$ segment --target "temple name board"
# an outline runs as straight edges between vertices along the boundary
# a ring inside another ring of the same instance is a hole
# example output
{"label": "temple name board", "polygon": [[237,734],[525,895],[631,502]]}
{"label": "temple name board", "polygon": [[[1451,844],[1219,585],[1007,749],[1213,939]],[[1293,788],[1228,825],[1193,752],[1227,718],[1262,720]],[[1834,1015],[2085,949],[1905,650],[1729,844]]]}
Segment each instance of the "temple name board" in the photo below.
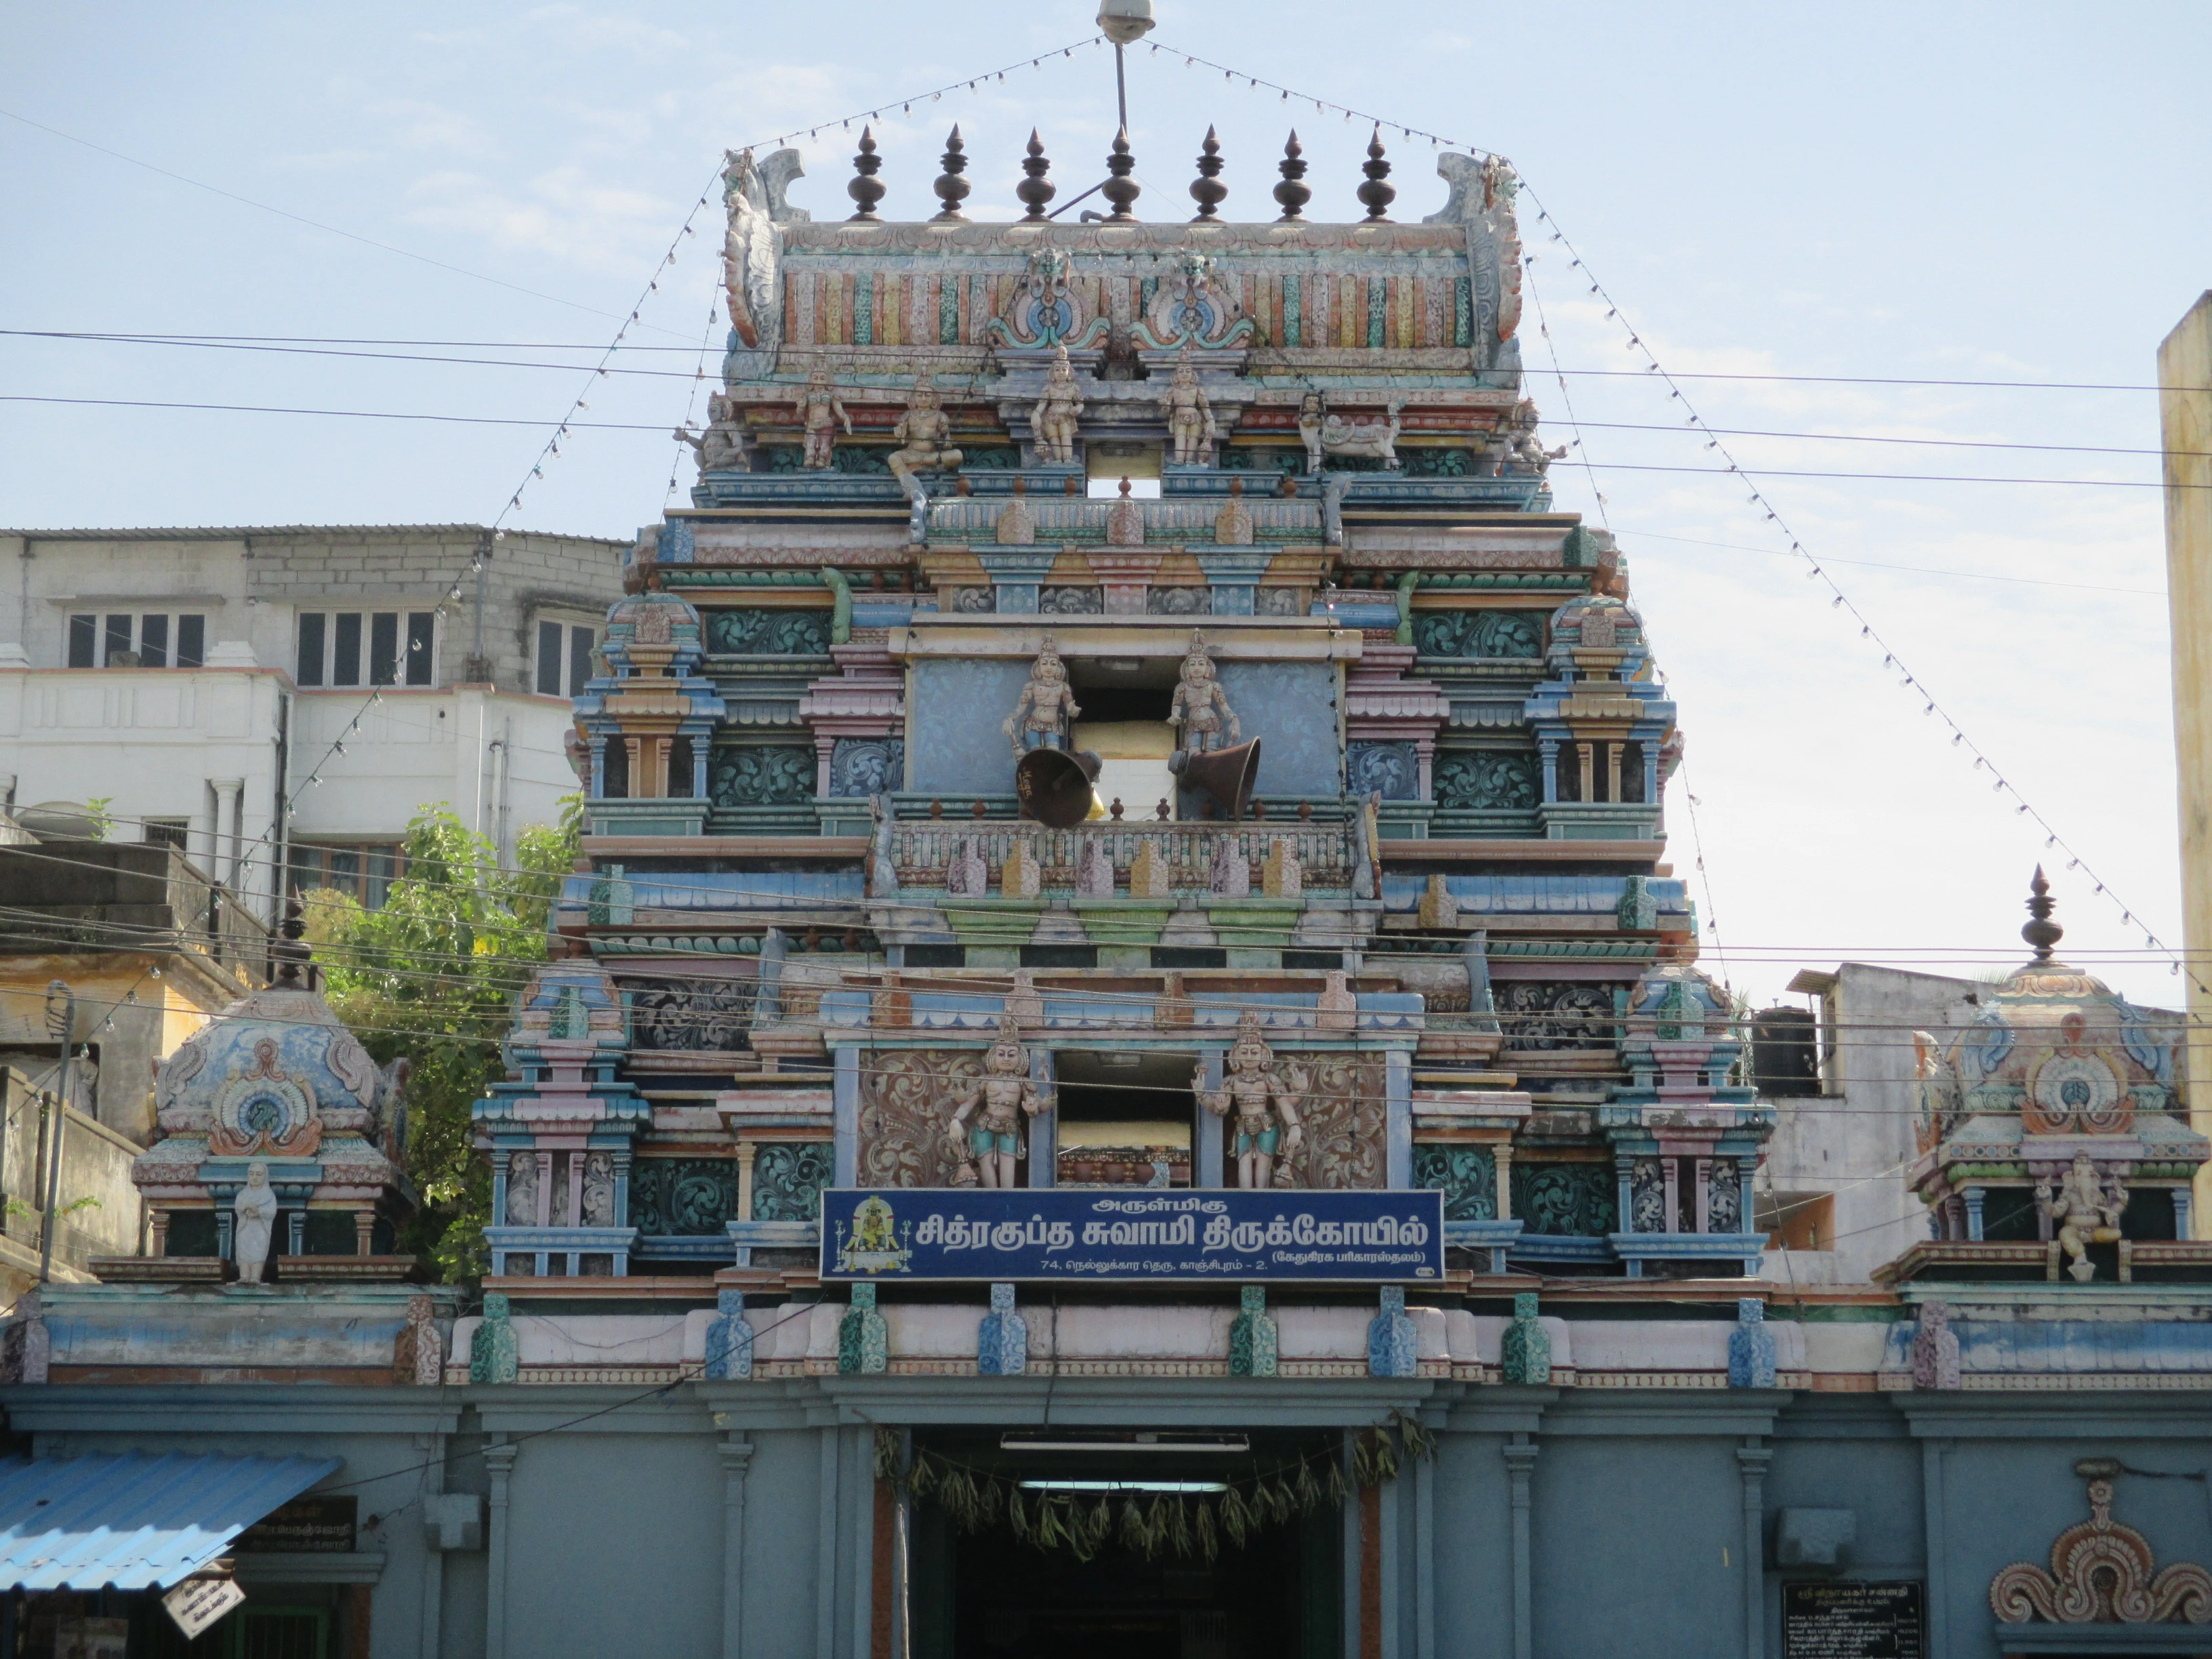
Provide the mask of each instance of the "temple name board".
{"label": "temple name board", "polygon": [[1242,1190],[889,1188],[830,1190],[824,1194],[821,1275],[824,1279],[1105,1280],[1440,1282],[1443,1275],[1443,1195],[1436,1191]]}

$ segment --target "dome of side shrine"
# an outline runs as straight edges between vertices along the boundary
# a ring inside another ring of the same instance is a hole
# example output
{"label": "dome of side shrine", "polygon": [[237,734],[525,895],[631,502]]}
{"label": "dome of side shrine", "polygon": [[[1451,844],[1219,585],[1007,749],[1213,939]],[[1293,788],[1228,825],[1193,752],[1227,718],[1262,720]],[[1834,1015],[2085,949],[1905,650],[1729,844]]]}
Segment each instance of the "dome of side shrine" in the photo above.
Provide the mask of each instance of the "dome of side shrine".
{"label": "dome of side shrine", "polygon": [[623,599],[610,609],[603,650],[608,661],[619,675],[665,671],[672,665],[679,675],[694,668],[704,650],[700,614],[692,605],[677,594],[653,589]]}
{"label": "dome of side shrine", "polygon": [[2030,1134],[2129,1133],[2138,1110],[2162,1112],[2175,1107],[2178,1031],[2133,1006],[2094,976],[2055,958],[2052,952],[2063,930],[2051,921],[2048,884],[2038,870],[2029,905],[2033,919],[2021,930],[2036,953],[1985,997],[1984,1012],[1947,1048],[1945,1060],[1956,1078],[1965,1112],[2017,1111]]}
{"label": "dome of side shrine", "polygon": [[324,1138],[332,1134],[379,1144],[394,1129],[408,1065],[404,1060],[381,1069],[301,973],[307,950],[294,935],[272,947],[278,963],[275,982],[232,1004],[158,1066],[155,1091],[157,1121],[164,1136],[204,1142],[208,1157],[280,1158],[328,1156]]}

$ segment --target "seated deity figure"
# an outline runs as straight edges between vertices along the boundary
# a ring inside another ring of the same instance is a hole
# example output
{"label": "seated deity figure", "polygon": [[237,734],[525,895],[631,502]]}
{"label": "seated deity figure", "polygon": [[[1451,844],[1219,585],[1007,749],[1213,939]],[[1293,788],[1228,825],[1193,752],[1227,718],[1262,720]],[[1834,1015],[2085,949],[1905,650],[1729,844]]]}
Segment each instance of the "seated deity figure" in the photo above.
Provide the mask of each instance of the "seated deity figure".
{"label": "seated deity figure", "polygon": [[1293,1068],[1288,1085],[1276,1073],[1273,1053],[1261,1036],[1258,1014],[1248,1009],[1241,1021],[1237,1040],[1229,1053],[1221,1088],[1207,1090],[1202,1069],[1194,1073],[1194,1091],[1207,1111],[1229,1119],[1233,1138],[1227,1154],[1235,1160],[1237,1185],[1249,1191],[1296,1185],[1291,1163],[1304,1140],[1297,1109],[1310,1084],[1306,1074]]}
{"label": "seated deity figure", "polygon": [[1038,463],[1045,465],[1072,465],[1075,459],[1074,448],[1084,401],[1075,380],[1066,345],[1058,343],[1041,394],[1030,414]]}
{"label": "seated deity figure", "polygon": [[1218,432],[1208,400],[1190,358],[1188,344],[1179,354],[1174,374],[1163,402],[1170,441],[1173,463],[1185,465],[1210,464]]}
{"label": "seated deity figure", "polygon": [[1050,1096],[1030,1079],[1030,1060],[1013,1019],[1002,1018],[997,1040],[986,1061],[985,1075],[969,1081],[947,1122],[946,1133],[963,1164],[956,1184],[1009,1188],[1016,1185],[1025,1116],[1035,1116],[1052,1104]]}
{"label": "seated deity figure", "polygon": [[1526,398],[1516,405],[1510,419],[1510,434],[1505,441],[1506,458],[1504,470],[1510,474],[1547,476],[1550,465],[1569,453],[1566,445],[1547,450],[1537,436],[1540,422],[1536,404]]}
{"label": "seated deity figure", "polygon": [[950,447],[952,422],[943,410],[931,377],[926,373],[916,378],[909,405],[893,428],[892,436],[902,447],[887,456],[887,466],[909,498],[921,493],[912,476],[918,471],[957,471],[963,458],[961,450]]}
{"label": "seated deity figure", "polygon": [[749,470],[750,463],[744,453],[743,435],[732,409],[720,392],[709,394],[708,426],[699,434],[681,425],[673,431],[673,438],[694,448],[701,474],[717,471]]}
{"label": "seated deity figure", "polygon": [[1241,734],[1241,725],[1219,684],[1201,632],[1194,631],[1170,709],[1169,721],[1177,730],[1179,746],[1194,752],[1216,750],[1235,742]]}
{"label": "seated deity figure", "polygon": [[1016,761],[1037,747],[1058,749],[1067,747],[1067,726],[1081,712],[1072,690],[1065,665],[1056,651],[1052,637],[1046,635],[1030,675],[1002,730],[1012,743]]}
{"label": "seated deity figure", "polygon": [[811,374],[806,391],[798,404],[805,436],[803,466],[809,470],[825,470],[833,466],[835,439],[840,428],[848,436],[854,431],[852,419],[833,390],[827,365],[817,365]]}

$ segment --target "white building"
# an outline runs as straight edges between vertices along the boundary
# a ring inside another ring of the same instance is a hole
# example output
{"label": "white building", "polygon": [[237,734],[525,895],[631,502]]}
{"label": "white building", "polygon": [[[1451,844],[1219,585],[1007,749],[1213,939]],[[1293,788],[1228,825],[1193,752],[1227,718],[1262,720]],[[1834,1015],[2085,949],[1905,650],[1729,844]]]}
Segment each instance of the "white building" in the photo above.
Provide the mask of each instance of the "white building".
{"label": "white building", "polygon": [[444,803],[511,854],[517,831],[557,817],[561,799],[578,787],[563,745],[607,605],[621,596],[623,542],[450,526],[0,532],[0,561],[14,556],[14,594],[0,596],[0,795],[34,822],[89,806],[110,819],[109,838],[171,841],[268,917],[276,871],[289,866],[300,885],[334,884],[379,902],[405,824],[423,805]]}

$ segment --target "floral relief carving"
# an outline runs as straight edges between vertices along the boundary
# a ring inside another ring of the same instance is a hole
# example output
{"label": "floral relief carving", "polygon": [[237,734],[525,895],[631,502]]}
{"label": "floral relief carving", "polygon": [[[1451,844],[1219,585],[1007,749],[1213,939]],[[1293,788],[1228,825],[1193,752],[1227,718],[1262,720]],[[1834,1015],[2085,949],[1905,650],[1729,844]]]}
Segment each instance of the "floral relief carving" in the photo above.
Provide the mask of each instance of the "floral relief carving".
{"label": "floral relief carving", "polygon": [[714,805],[722,807],[796,805],[813,799],[817,763],[812,748],[795,746],[751,746],[717,750],[712,767],[709,793]]}
{"label": "floral relief carving", "polygon": [[1537,805],[1539,793],[1537,763],[1534,754],[1484,750],[1440,752],[1434,765],[1434,791],[1437,805],[1443,808],[1468,810],[1528,810]]}
{"label": "floral relief carving", "polygon": [[2156,1571],[2154,1551],[2140,1532],[2112,1519],[2113,1480],[2123,1469],[2114,1459],[2083,1459],[2075,1464],[2075,1472],[2087,1477],[2091,1517],[2061,1532],[2051,1546],[2049,1571],[2027,1561],[2012,1564],[1994,1576],[1990,1590],[1990,1605],[1998,1620],[2014,1625],[2040,1620],[2058,1624],[2212,1624],[2212,1574],[2197,1564],[2177,1563]]}
{"label": "floral relief carving", "polygon": [[678,981],[643,980],[625,983],[632,1011],[633,1043],[637,1049],[665,1052],[724,1052],[746,1049],[757,988],[751,981],[722,977]]}
{"label": "floral relief carving", "polygon": [[1522,1049],[1547,1050],[1609,1048],[1614,1041],[1613,989],[1607,985],[1577,981],[1511,981],[1500,982],[1496,988],[1496,1000],[1507,1047]]}
{"label": "floral relief carving", "polygon": [[952,1104],[983,1072],[983,1054],[967,1051],[908,1050],[863,1054],[856,1179],[863,1187],[951,1187],[961,1171],[961,1161],[945,1132],[945,1119]]}
{"label": "floral relief carving", "polygon": [[1297,1060],[1311,1081],[1297,1108],[1304,1134],[1295,1174],[1296,1185],[1317,1189],[1379,1188],[1384,1185],[1385,1073],[1381,1060],[1359,1055],[1299,1054]]}
{"label": "floral relief carving", "polygon": [[736,1212],[738,1177],[735,1162],[727,1158],[647,1158],[636,1159],[632,1167],[629,1192],[629,1223],[646,1236],[711,1236],[721,1233]]}
{"label": "floral relief carving", "polygon": [[1421,656],[1465,658],[1536,659],[1542,655],[1545,620],[1543,614],[1491,610],[1429,611],[1415,617],[1415,648]]}
{"label": "floral relief carving", "polygon": [[775,1142],[761,1145],[755,1162],[751,1219],[761,1221],[816,1220],[820,1217],[820,1190],[830,1183],[832,1174],[832,1144],[828,1142],[787,1143]]}
{"label": "floral relief carving", "polygon": [[1510,1171],[1514,1214],[1523,1221],[1526,1232],[1545,1236],[1599,1237],[1618,1231],[1618,1198],[1611,1164],[1594,1163],[1540,1164],[1516,1160]]}
{"label": "floral relief carving", "polygon": [[828,612],[811,610],[723,610],[706,612],[708,650],[720,654],[823,655],[830,647],[831,617]]}
{"label": "floral relief carving", "polygon": [[1422,1144],[1414,1147],[1413,1176],[1415,1187],[1440,1190],[1444,1194],[1444,1215],[1447,1221],[1496,1219],[1496,1169],[1494,1153],[1487,1147],[1448,1144]]}

